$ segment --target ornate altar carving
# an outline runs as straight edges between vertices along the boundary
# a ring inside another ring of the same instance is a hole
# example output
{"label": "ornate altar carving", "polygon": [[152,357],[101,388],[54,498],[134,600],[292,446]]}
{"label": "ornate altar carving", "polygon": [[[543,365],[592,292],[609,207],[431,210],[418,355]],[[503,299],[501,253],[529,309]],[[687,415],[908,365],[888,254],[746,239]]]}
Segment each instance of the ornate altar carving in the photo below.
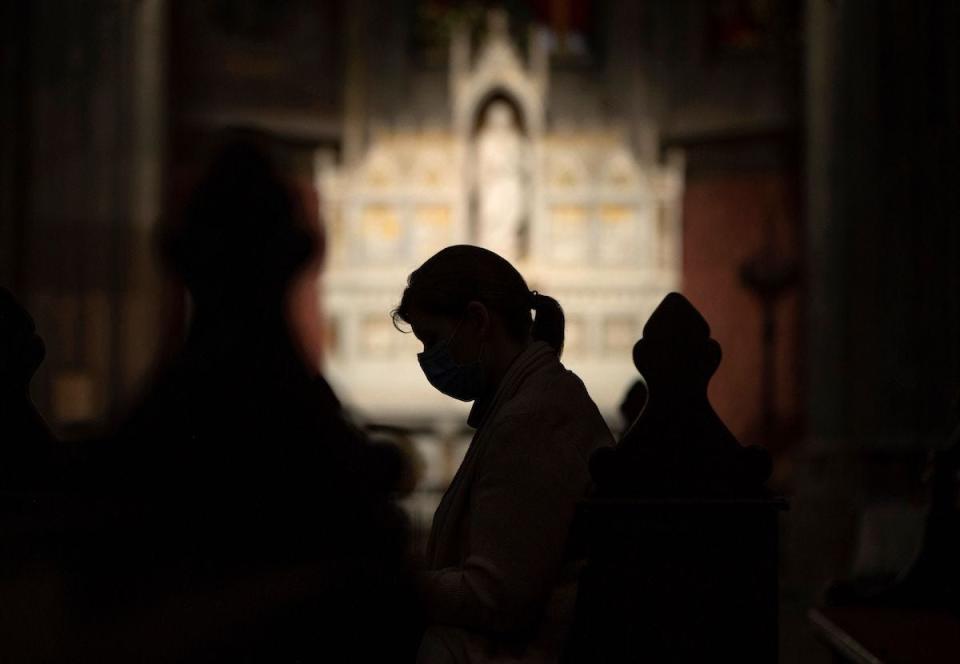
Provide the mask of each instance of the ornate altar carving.
{"label": "ornate altar carving", "polygon": [[[369,144],[355,165],[343,166],[318,157],[317,180],[328,228],[328,260],[323,289],[323,308],[334,334],[324,357],[325,372],[349,405],[400,421],[462,417],[462,405],[437,395],[422,378],[415,360],[418,344],[408,337],[389,344],[382,339],[391,325],[387,314],[396,303],[408,273],[444,245],[479,242],[513,260],[534,287],[559,299],[568,316],[567,365],[583,378],[601,409],[610,415],[633,378],[626,339],[636,339],[642,323],[664,294],[679,287],[682,160],[675,154],[662,164],[638,162],[627,134],[613,117],[589,126],[561,122],[567,129],[549,126],[546,113],[550,77],[547,47],[538,34],[531,35],[524,55],[511,40],[504,13],[491,12],[485,39],[474,45],[466,31],[453,31],[450,52],[448,98],[436,101],[451,108],[446,126],[423,128],[414,123],[371,128]],[[565,108],[551,108],[551,116],[563,121]]]}
{"label": "ornate altar carving", "polygon": [[520,257],[521,225],[525,220],[529,197],[527,191],[529,152],[526,140],[517,127],[508,104],[501,100],[495,100],[486,108],[483,121],[473,147],[473,185],[477,200],[476,243],[490,249],[512,262]]}

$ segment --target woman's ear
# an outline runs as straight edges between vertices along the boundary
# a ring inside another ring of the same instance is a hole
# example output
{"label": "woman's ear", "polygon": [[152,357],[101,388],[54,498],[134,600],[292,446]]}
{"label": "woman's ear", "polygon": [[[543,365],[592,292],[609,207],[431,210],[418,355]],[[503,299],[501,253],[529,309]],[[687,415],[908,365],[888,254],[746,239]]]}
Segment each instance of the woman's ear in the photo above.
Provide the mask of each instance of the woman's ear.
{"label": "woman's ear", "polygon": [[466,311],[466,317],[476,331],[479,339],[483,341],[488,340],[491,330],[491,321],[490,312],[486,305],[481,302],[475,300],[468,303]]}

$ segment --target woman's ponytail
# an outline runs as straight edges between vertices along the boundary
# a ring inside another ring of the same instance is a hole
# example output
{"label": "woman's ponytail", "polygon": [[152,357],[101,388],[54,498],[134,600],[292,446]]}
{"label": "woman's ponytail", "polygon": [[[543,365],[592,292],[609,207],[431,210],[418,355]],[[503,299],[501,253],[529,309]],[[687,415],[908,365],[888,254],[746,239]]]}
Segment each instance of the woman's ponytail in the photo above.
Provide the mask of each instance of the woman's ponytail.
{"label": "woman's ponytail", "polygon": [[532,291],[532,309],[536,312],[532,328],[532,336],[534,340],[547,342],[556,351],[558,356],[562,354],[565,330],[565,317],[562,309],[558,301],[551,297]]}

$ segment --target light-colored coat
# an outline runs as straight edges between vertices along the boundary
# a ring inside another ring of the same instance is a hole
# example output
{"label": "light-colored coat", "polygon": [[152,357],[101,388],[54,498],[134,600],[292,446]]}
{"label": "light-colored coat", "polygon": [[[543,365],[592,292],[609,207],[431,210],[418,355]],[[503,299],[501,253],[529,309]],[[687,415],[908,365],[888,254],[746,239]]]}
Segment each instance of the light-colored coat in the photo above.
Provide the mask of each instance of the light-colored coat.
{"label": "light-colored coat", "polygon": [[421,664],[499,662],[556,662],[572,615],[576,586],[576,563],[567,550],[569,532],[577,502],[585,496],[591,483],[587,462],[596,447],[613,444],[611,434],[580,379],[562,366],[554,350],[544,342],[534,342],[513,362],[493,397],[475,403],[468,422],[477,429],[463,462],[435,513],[427,554],[428,568],[425,584],[432,625],[425,635],[418,659]]}

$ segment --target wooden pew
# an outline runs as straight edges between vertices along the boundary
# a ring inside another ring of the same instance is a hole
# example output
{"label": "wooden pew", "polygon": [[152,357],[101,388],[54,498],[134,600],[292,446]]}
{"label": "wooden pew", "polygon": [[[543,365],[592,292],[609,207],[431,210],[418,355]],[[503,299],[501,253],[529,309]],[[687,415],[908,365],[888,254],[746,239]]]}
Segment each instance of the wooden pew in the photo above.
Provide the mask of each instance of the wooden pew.
{"label": "wooden pew", "polygon": [[930,501],[922,544],[911,564],[891,582],[880,585],[871,577],[834,581],[827,589],[820,605],[809,610],[808,617],[814,631],[831,648],[836,662],[861,662],[872,664],[880,662],[920,664],[939,662],[960,661],[960,412],[947,444],[932,454],[925,476],[930,486]]}
{"label": "wooden pew", "polygon": [[633,353],[634,363],[649,386],[649,398],[642,412],[615,447],[597,451],[589,463],[596,487],[593,495],[579,506],[573,537],[587,559],[580,581],[575,618],[565,655],[565,662],[699,662],[703,661],[776,662],[778,641],[777,520],[787,503],[764,487],[772,466],[763,448],[742,446],[720,420],[707,400],[707,386],[720,361],[720,348],[699,312],[682,296],[673,292],[659,305],[647,323]]}

